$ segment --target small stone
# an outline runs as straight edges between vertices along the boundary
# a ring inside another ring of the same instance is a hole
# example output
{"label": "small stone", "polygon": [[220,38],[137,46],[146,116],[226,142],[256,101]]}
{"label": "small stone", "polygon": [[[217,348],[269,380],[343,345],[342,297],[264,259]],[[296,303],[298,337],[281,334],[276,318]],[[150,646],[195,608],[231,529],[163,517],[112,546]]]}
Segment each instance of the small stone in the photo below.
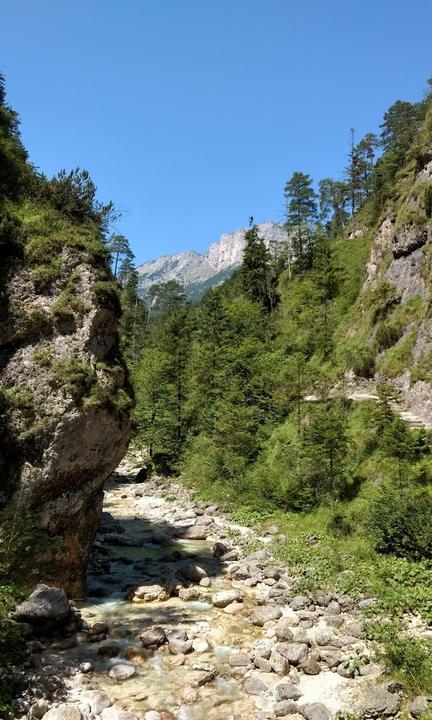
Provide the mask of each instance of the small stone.
{"label": "small stone", "polygon": [[168,543],[170,539],[168,535],[162,532],[156,532],[152,534],[150,539],[153,544],[164,545]]}
{"label": "small stone", "polygon": [[308,597],[299,595],[300,596],[295,596],[290,603],[290,607],[294,610],[296,611],[298,610],[302,610],[307,607],[310,603],[310,601]]}
{"label": "small stone", "polygon": [[333,633],[325,628],[318,628],[315,632],[314,638],[316,642],[320,646],[325,646],[331,644],[333,637]]}
{"label": "small stone", "polygon": [[244,684],[244,688],[245,692],[251,695],[259,695],[265,692],[269,688],[264,681],[257,677],[252,676],[247,678]]}
{"label": "small stone", "polygon": [[180,628],[174,628],[170,630],[169,630],[166,634],[168,641],[177,640],[179,640],[184,641],[188,639],[188,635],[186,631],[184,629]]}
{"label": "small stone", "polygon": [[17,606],[13,614],[15,620],[31,624],[33,626],[55,625],[65,620],[70,612],[70,603],[64,590],[57,587],[50,587],[41,583],[26,601]]}
{"label": "small stone", "polygon": [[158,647],[162,645],[167,641],[167,637],[165,632],[162,627],[155,627],[155,628],[144,631],[139,637],[143,647],[150,647],[154,646]]}
{"label": "small stone", "polygon": [[100,634],[107,634],[109,630],[109,625],[105,622],[95,622],[91,627],[91,629],[92,633],[97,635]]}
{"label": "small stone", "polygon": [[319,702],[309,703],[301,706],[299,710],[306,720],[330,720],[331,716],[330,712],[326,706]]}
{"label": "small stone", "polygon": [[179,598],[184,601],[197,601],[200,597],[200,591],[195,587],[191,587],[189,588],[181,588],[178,593]]}
{"label": "small stone", "polygon": [[325,611],[326,616],[327,615],[339,615],[341,612],[341,608],[340,604],[336,601],[332,600],[328,605]]}
{"label": "small stone", "polygon": [[422,715],[427,712],[428,706],[428,701],[427,697],[423,696],[417,696],[409,703],[408,708],[408,712],[415,718],[416,718]]}
{"label": "small stone", "polygon": [[251,617],[251,621],[253,625],[260,626],[262,627],[266,622],[278,620],[282,615],[282,611],[279,607],[271,605],[264,605],[263,607],[257,608],[252,612]]}
{"label": "small stone", "polygon": [[398,694],[390,691],[389,684],[385,684],[374,689],[366,696],[363,706],[366,713],[374,718],[382,715],[387,716],[396,715],[400,708],[400,698]]}
{"label": "small stone", "polygon": [[213,667],[212,669],[202,672],[196,679],[194,683],[195,686],[199,688],[210,682],[215,678],[217,673],[215,669]]}
{"label": "small stone", "polygon": [[228,605],[224,608],[223,607],[223,612],[230,615],[234,615],[238,614],[243,611],[244,607],[242,603],[237,602],[233,602]]}
{"label": "small stone", "polygon": [[42,717],[46,720],[82,720],[82,714],[80,710],[76,705],[68,704],[63,704],[56,708],[52,708]]}
{"label": "small stone", "polygon": [[123,681],[128,679],[134,676],[136,672],[135,666],[129,664],[123,663],[118,663],[111,668],[108,674],[110,678],[116,681]]}
{"label": "small stone", "polygon": [[276,525],[272,525],[268,527],[265,532],[266,535],[274,536],[279,534],[279,527]]}
{"label": "small stone", "polygon": [[338,627],[342,626],[344,621],[343,619],[344,618],[339,615],[333,615],[325,617],[325,621],[328,626],[333,627]]}
{"label": "small stone", "polygon": [[253,652],[254,652],[255,656],[267,659],[269,658],[272,650],[272,645],[271,641],[264,639],[260,639],[253,642],[252,648]]}
{"label": "small stone", "polygon": [[284,675],[288,674],[290,667],[289,663],[286,657],[274,649],[270,655],[269,662],[274,672],[280,675]]}
{"label": "small stone", "polygon": [[358,600],[357,607],[360,609],[364,609],[368,608],[372,606],[377,602],[374,598],[367,598],[359,601]]}
{"label": "small stone", "polygon": [[290,643],[286,644],[282,643],[280,645],[285,645],[280,650],[283,654],[288,660],[290,664],[294,665],[298,665],[303,662],[307,658],[308,652],[308,646],[304,643]]}
{"label": "small stone", "polygon": [[278,717],[291,716],[299,711],[298,705],[294,702],[290,700],[283,700],[274,704],[274,714]]}
{"label": "small stone", "polygon": [[216,542],[213,546],[213,556],[217,558],[221,557],[227,553],[229,549],[224,543],[220,542]]}
{"label": "small stone", "polygon": [[103,657],[108,657],[110,658],[115,657],[120,654],[122,648],[120,644],[114,641],[109,640],[101,643],[97,650],[97,654]]}
{"label": "small stone", "polygon": [[148,657],[145,650],[134,646],[129,646],[124,653],[126,659],[131,662],[135,664],[142,665],[146,665],[148,661]]}
{"label": "small stone", "polygon": [[250,664],[250,660],[249,656],[245,653],[239,652],[234,652],[229,655],[228,661],[231,667],[236,667],[247,666]]}
{"label": "small stone", "polygon": [[304,662],[301,663],[300,667],[303,672],[308,675],[318,675],[321,671],[321,667],[315,659],[311,658],[307,658]]}
{"label": "small stone", "polygon": [[199,582],[203,578],[207,576],[205,569],[194,563],[187,563],[180,568],[180,575],[187,580],[195,582]]}
{"label": "small stone", "polygon": [[193,650],[192,640],[181,640],[173,639],[169,641],[168,648],[170,653],[174,655],[180,655],[180,654],[184,655],[189,653]]}
{"label": "small stone", "polygon": [[283,683],[276,686],[275,691],[275,700],[278,702],[284,700],[298,700],[302,694],[297,686],[289,683]]}
{"label": "small stone", "polygon": [[240,603],[243,599],[240,591],[233,589],[231,590],[226,590],[217,592],[212,595],[212,602],[214,606],[220,608],[224,608],[230,604],[234,602]]}
{"label": "small stone", "polygon": [[135,589],[133,598],[131,599],[135,602],[141,600],[145,602],[162,601],[169,599],[171,594],[169,590],[161,585],[157,584],[148,585],[140,586]]}
{"label": "small stone", "polygon": [[40,720],[45,716],[49,709],[49,705],[46,699],[40,699],[31,707],[29,715],[32,720]]}
{"label": "small stone", "polygon": [[254,663],[257,668],[261,671],[264,672],[272,672],[273,669],[269,659],[266,659],[262,657],[254,657]]}
{"label": "small stone", "polygon": [[208,651],[209,649],[209,644],[206,639],[202,638],[195,638],[192,642],[192,646],[194,651],[198,653],[203,653]]}
{"label": "small stone", "polygon": [[205,540],[211,532],[208,527],[201,525],[191,525],[183,530],[181,533],[181,537],[184,539],[199,540]]}
{"label": "small stone", "polygon": [[109,707],[112,705],[112,701],[105,692],[97,690],[92,690],[90,691],[86,691],[82,693],[81,698],[83,702],[90,706],[90,711],[96,715],[100,715],[104,709]]}
{"label": "small stone", "polygon": [[327,649],[321,648],[319,651],[321,660],[330,668],[333,668],[338,666],[342,663],[344,659],[342,655],[338,650],[334,649]]}
{"label": "small stone", "polygon": [[211,581],[209,577],[204,577],[199,581],[199,585],[206,588],[211,587]]}
{"label": "small stone", "polygon": [[277,640],[282,641],[292,642],[294,637],[291,627],[285,620],[280,620],[277,624],[275,628],[275,633]]}

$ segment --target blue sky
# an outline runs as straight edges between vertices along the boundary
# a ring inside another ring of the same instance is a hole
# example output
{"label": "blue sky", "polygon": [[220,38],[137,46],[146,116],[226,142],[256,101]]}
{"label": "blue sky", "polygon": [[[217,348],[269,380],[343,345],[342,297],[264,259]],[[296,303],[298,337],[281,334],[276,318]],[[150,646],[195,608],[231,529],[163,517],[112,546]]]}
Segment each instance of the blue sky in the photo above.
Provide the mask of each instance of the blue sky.
{"label": "blue sky", "polygon": [[0,68],[6,76],[9,102],[21,113],[23,139],[33,162],[48,174],[78,166],[89,169],[103,200],[112,199],[124,215],[116,228],[129,237],[138,261],[185,249],[205,250],[223,231],[233,231],[246,223],[251,213],[257,221],[283,218],[283,185],[294,170],[304,170],[316,178],[339,175],[345,161],[351,126],[358,136],[377,129],[385,110],[397,99],[418,100],[432,71],[431,35],[432,0],[298,0],[73,0],[4,0],[1,7],[2,21]]}

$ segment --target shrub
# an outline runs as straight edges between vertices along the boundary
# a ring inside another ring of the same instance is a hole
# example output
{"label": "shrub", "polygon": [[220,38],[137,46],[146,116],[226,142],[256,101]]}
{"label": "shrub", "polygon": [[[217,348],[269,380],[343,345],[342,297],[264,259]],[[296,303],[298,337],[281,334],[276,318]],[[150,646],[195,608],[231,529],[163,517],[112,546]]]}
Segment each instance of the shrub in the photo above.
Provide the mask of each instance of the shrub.
{"label": "shrub", "polygon": [[377,345],[379,351],[392,347],[400,338],[402,333],[402,326],[398,323],[384,323],[377,327],[375,338]]}
{"label": "shrub", "polygon": [[373,623],[366,627],[367,636],[378,641],[380,645],[377,651],[377,659],[385,665],[389,674],[401,683],[408,695],[412,696],[421,694],[430,695],[432,691],[432,638],[420,638],[404,632],[399,622],[392,623]]}
{"label": "shrub", "polygon": [[49,348],[43,347],[34,350],[33,355],[33,359],[42,367],[49,367],[52,365],[53,359],[52,351]]}
{"label": "shrub", "polygon": [[112,311],[116,317],[121,317],[121,307],[119,295],[117,287],[114,281],[110,280],[106,280],[104,281],[97,281],[93,287],[93,294],[95,302],[98,306]]}
{"label": "shrub", "polygon": [[89,175],[88,171],[77,168],[68,173],[63,169],[49,181],[43,179],[38,189],[38,194],[64,215],[75,222],[82,223],[89,220],[97,224],[102,230],[106,229],[115,216],[113,205],[111,202],[105,205],[96,199],[96,188]]}
{"label": "shrub", "polygon": [[359,344],[351,347],[347,352],[347,362],[352,369],[356,376],[367,378],[373,377],[375,372],[375,357],[372,348],[366,345]]}
{"label": "shrub", "polygon": [[388,487],[382,487],[370,505],[366,526],[372,537],[375,549],[379,552],[407,558],[414,560],[432,559],[432,498],[429,492],[423,488],[408,485],[400,488]]}
{"label": "shrub", "polygon": [[58,384],[66,386],[76,403],[80,403],[85,396],[89,395],[96,381],[96,376],[92,367],[81,360],[76,358],[64,360],[59,360],[53,363],[53,375],[54,381]]}

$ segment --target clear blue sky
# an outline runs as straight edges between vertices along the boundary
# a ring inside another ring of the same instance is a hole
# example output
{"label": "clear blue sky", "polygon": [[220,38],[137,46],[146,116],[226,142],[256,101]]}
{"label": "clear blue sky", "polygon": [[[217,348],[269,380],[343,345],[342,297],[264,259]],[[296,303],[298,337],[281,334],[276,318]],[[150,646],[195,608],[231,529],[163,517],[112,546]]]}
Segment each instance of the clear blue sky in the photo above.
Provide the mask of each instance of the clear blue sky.
{"label": "clear blue sky", "polygon": [[420,98],[432,69],[431,35],[432,0],[138,0],[3,0],[1,11],[0,68],[6,75],[9,102],[21,113],[23,139],[33,162],[48,174],[78,165],[89,170],[98,187],[100,199],[112,199],[124,214],[117,228],[129,237],[138,261],[184,249],[204,250],[221,232],[236,230],[252,213],[257,221],[283,218],[283,185],[294,169],[305,170],[316,179],[341,173],[348,145],[349,128],[354,127],[358,136],[377,128],[387,107],[399,98],[413,100]]}

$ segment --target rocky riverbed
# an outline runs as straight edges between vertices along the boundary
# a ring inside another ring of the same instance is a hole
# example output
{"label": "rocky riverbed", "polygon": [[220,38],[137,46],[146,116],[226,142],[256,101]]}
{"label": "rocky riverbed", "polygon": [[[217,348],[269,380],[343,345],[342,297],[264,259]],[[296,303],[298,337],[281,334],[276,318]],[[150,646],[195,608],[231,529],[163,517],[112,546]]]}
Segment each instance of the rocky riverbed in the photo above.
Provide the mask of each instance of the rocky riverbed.
{"label": "rocky riverbed", "polygon": [[[17,717],[28,720],[214,720],[263,720],[288,717],[292,720],[328,720],[339,712],[374,717],[397,715],[401,706],[400,688],[394,683],[385,683],[362,630],[364,600],[356,603],[346,596],[328,593],[308,597],[295,594],[291,574],[271,557],[271,538],[277,527],[258,539],[251,529],[235,526],[214,505],[193,502],[185,489],[155,477],[148,479],[130,455],[106,485],[104,509],[89,571],[87,599],[71,608],[62,591],[40,587],[31,600],[19,608],[17,618],[26,624],[28,658],[23,669],[28,685],[17,705]],[[414,717],[424,701],[417,698],[417,705],[410,708]],[[248,548],[259,539],[261,549],[248,553]]]}

